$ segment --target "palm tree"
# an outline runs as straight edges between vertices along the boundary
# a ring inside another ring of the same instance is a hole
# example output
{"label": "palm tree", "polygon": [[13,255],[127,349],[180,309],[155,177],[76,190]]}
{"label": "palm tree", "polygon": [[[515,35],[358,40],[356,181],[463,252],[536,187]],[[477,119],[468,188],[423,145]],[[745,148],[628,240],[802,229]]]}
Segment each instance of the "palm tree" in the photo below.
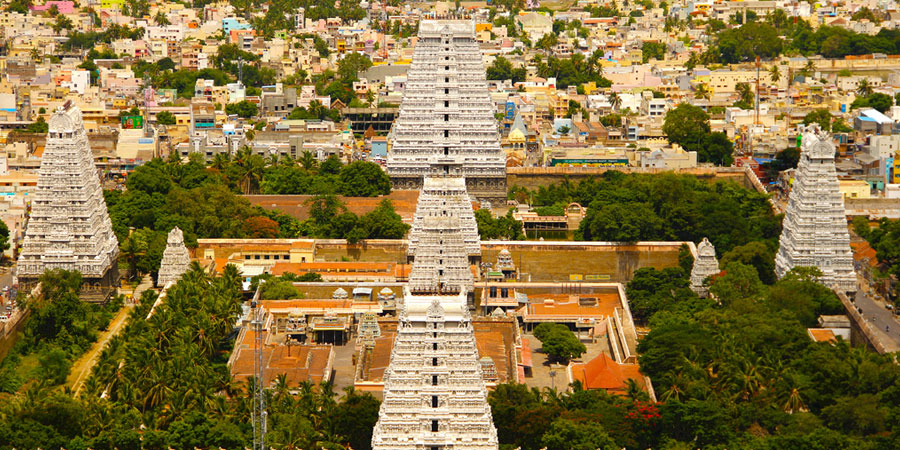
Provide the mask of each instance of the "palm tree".
{"label": "palm tree", "polygon": [[705,99],[710,100],[711,94],[707,87],[705,83],[701,83],[696,86],[694,94],[695,98],[700,99]]}
{"label": "palm tree", "polygon": [[128,274],[127,278],[130,280],[134,279],[138,272],[137,267],[138,259],[146,254],[147,250],[145,242],[139,242],[132,233],[122,244],[120,248],[121,256],[125,261],[128,266]]}
{"label": "palm tree", "polygon": [[231,162],[230,154],[226,153],[217,153],[213,158],[210,163],[210,167],[216,169],[220,171],[225,170]]}
{"label": "palm tree", "polygon": [[867,97],[871,95],[873,91],[872,87],[869,82],[867,78],[862,78],[858,83],[857,92],[859,96]]}
{"label": "palm tree", "polygon": [[754,96],[749,84],[747,83],[737,83],[736,90],[739,96],[739,101],[751,105],[751,107],[754,102]]}
{"label": "palm tree", "polygon": [[613,110],[617,112],[621,106],[622,102],[622,99],[614,92],[613,92],[609,94],[608,99]]}
{"label": "palm tree", "polygon": [[773,83],[777,83],[780,79],[780,73],[778,68],[777,65],[773,65],[769,70],[769,73],[770,79]]}
{"label": "palm tree", "polygon": [[303,168],[309,171],[314,169],[318,164],[318,162],[314,155],[309,151],[303,151],[301,157],[298,161]]}
{"label": "palm tree", "polygon": [[253,154],[249,147],[245,146],[237,152],[235,159],[235,164],[238,169],[238,176],[245,195],[250,194],[254,187],[261,181],[265,167],[265,161],[261,156]]}
{"label": "palm tree", "polygon": [[814,72],[816,68],[814,63],[810,60],[809,60],[804,67],[800,70],[800,74],[804,76],[805,77],[811,77]]}

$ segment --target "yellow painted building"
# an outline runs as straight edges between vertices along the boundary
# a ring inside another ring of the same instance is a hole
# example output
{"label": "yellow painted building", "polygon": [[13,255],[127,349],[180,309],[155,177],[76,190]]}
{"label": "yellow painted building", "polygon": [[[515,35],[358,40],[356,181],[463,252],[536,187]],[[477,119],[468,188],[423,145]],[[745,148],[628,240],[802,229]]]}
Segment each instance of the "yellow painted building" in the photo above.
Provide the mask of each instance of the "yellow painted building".
{"label": "yellow painted building", "polygon": [[866,181],[860,180],[840,180],[839,184],[840,186],[840,191],[844,199],[849,198],[871,198],[871,187]]}
{"label": "yellow painted building", "polygon": [[126,0],[100,0],[101,9],[114,9],[112,8],[122,9],[122,8]]}

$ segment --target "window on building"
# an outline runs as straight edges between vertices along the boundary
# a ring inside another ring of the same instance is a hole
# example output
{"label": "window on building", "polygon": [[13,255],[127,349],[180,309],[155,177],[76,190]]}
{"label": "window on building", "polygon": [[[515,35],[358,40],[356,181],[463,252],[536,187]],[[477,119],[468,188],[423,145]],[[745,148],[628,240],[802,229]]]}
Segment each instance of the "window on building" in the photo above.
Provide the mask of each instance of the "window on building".
{"label": "window on building", "polygon": [[431,431],[434,432],[438,432],[439,430],[439,421],[437,420],[432,420],[431,427]]}

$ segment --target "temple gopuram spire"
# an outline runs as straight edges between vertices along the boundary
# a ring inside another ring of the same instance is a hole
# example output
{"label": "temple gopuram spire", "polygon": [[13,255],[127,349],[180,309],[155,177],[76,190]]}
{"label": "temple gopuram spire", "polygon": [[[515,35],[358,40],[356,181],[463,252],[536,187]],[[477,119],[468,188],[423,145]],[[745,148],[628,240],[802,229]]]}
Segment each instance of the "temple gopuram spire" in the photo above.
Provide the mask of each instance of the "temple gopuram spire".
{"label": "temple gopuram spire", "polygon": [[166,287],[169,283],[177,282],[183,273],[187,271],[190,264],[190,255],[184,243],[184,239],[182,230],[176,226],[169,233],[167,239],[167,246],[163,254],[157,280],[157,286],[162,288]]}
{"label": "temple gopuram spire", "polygon": [[784,216],[780,245],[775,262],[776,275],[780,278],[794,267],[816,267],[822,271],[821,283],[829,287],[835,286],[844,291],[857,291],[857,282],[854,270],[844,203],[839,188],[835,165],[835,147],[829,134],[821,131],[816,124],[803,128],[800,159]]}
{"label": "temple gopuram spire", "polygon": [[48,269],[78,270],[90,286],[111,286],[118,281],[117,259],[119,251],[117,238],[112,229],[99,178],[82,120],[81,111],[68,103],[56,110],[49,120],[46,144],[41,161],[36,189],[17,267],[19,279],[27,283],[35,280]]}
{"label": "temple gopuram spire", "polygon": [[425,177],[431,175],[450,175],[464,178],[469,194],[480,200],[501,203],[506,201],[506,159],[500,145],[500,138],[488,89],[481,51],[475,37],[475,22],[470,20],[421,20],[419,28],[418,38],[409,70],[398,117],[392,129],[392,149],[388,157],[386,168],[395,189],[420,189]]}

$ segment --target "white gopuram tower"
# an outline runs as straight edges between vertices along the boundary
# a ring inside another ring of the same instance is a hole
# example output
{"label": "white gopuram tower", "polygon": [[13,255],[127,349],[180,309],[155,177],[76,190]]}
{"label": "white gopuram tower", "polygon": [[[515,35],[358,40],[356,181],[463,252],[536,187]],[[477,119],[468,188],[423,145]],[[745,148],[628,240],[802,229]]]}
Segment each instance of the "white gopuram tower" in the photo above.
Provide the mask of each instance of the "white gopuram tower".
{"label": "white gopuram tower", "polygon": [[455,296],[415,296],[407,291],[392,352],[390,365],[385,375],[384,399],[373,434],[372,450],[429,450],[433,449],[474,450],[498,450],[498,440],[487,399],[487,392],[475,342],[465,292]]}
{"label": "white gopuram tower", "polygon": [[704,282],[707,278],[720,272],[719,263],[716,256],[715,247],[705,237],[697,247],[698,257],[694,260],[690,277],[690,288],[702,298],[708,296],[708,288],[704,286]]}
{"label": "white gopuram tower", "polygon": [[488,90],[481,51],[475,37],[475,25],[473,21],[461,20],[421,20],[419,27],[418,39],[408,73],[399,115],[392,129],[392,149],[388,157],[386,168],[394,189],[418,189],[422,187],[424,177],[430,175],[449,175],[463,177],[469,193],[478,199],[498,203],[506,202],[506,159],[501,147],[493,106]]}
{"label": "white gopuram tower", "polygon": [[426,216],[445,216],[449,213],[459,219],[459,225],[465,250],[468,255],[481,255],[480,239],[470,197],[468,196],[464,178],[458,177],[425,177],[419,196],[413,223],[409,236],[408,255],[413,258],[424,230]]}
{"label": "white gopuram tower", "polygon": [[854,271],[844,204],[840,191],[835,166],[835,147],[829,134],[821,131],[816,124],[803,128],[800,158],[784,218],[779,250],[775,262],[776,275],[780,278],[793,268],[803,266],[819,268],[824,276],[818,281],[829,287],[836,285],[843,291],[856,291],[856,276]]}
{"label": "white gopuram tower", "polygon": [[157,287],[164,287],[171,282],[177,282],[181,275],[187,271],[190,264],[190,255],[184,243],[183,232],[176,226],[169,233],[167,239],[167,246],[163,254],[157,279]]}
{"label": "white gopuram tower", "polygon": [[[398,329],[392,351],[390,364],[385,374],[384,398],[373,434],[372,445],[373,450],[498,450],[498,440],[488,403],[483,371],[476,346],[466,294],[472,289],[473,277],[469,264],[464,228],[456,208],[447,208],[442,215],[426,209],[425,214],[417,218],[421,223],[409,284],[404,290],[404,299],[400,308]],[[433,208],[442,208],[438,202]]]}
{"label": "white gopuram tower", "polygon": [[88,284],[94,286],[110,286],[118,280],[117,259],[119,251],[117,238],[112,230],[97,171],[82,120],[82,114],[78,108],[67,104],[55,111],[49,121],[49,130],[39,172],[37,184],[21,252],[18,261],[18,277],[25,282],[36,280],[44,271],[54,269],[79,270]]}

